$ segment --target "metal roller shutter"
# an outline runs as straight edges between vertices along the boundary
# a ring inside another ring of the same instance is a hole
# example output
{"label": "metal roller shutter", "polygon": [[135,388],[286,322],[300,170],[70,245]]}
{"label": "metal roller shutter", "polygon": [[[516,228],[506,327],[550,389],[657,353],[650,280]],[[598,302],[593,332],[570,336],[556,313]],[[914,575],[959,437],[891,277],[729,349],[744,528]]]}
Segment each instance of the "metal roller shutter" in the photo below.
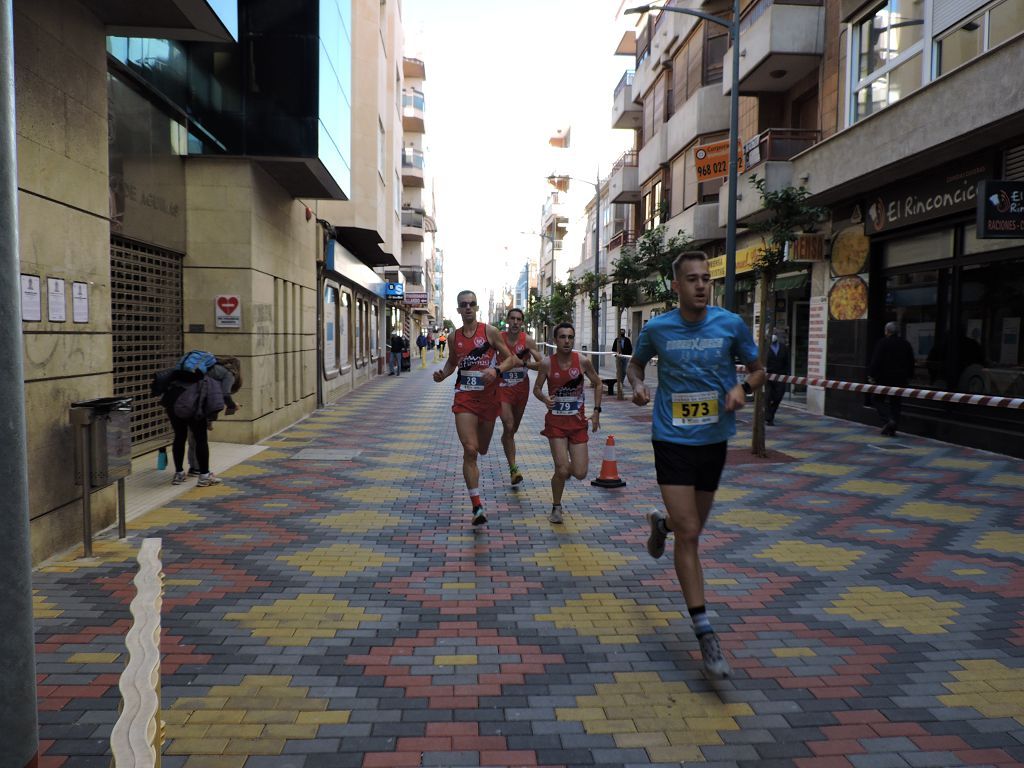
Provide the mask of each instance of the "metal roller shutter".
{"label": "metal roller shutter", "polygon": [[1024,145],[1013,148],[1007,149],[1004,156],[1004,169],[1003,178],[1007,180],[1024,181]]}
{"label": "metal roller shutter", "polygon": [[173,364],[183,353],[182,255],[118,237],[111,237],[111,289],[114,389],[115,395],[133,397],[131,428],[133,454],[138,455],[170,442],[172,430],[158,399],[150,394],[150,382],[154,373]]}

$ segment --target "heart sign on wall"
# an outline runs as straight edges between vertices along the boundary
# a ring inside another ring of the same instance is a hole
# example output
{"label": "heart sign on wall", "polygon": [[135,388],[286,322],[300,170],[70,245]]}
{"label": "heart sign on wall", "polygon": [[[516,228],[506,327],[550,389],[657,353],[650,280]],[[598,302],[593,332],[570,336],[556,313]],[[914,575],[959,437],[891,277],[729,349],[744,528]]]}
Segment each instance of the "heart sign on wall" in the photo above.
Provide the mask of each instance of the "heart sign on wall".
{"label": "heart sign on wall", "polygon": [[215,300],[216,328],[241,328],[241,303],[238,295],[218,295]]}

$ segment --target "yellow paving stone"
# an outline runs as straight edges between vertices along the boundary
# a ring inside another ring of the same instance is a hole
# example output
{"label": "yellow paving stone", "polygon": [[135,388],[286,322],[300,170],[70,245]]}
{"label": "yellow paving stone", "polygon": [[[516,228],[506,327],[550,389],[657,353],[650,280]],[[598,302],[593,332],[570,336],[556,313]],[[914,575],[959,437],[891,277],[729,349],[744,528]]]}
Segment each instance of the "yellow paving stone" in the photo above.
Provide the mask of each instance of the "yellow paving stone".
{"label": "yellow paving stone", "polygon": [[219,755],[223,754],[228,745],[229,740],[225,738],[212,739],[196,738],[180,738],[174,740],[166,746],[164,752],[169,755]]}
{"label": "yellow paving stone", "polygon": [[455,590],[472,590],[476,588],[476,582],[444,582],[442,585],[442,589]]}
{"label": "yellow paving stone", "polygon": [[[964,670],[951,672],[958,682],[944,684],[952,693],[938,696],[939,701],[949,707],[971,707],[986,717],[993,718],[1011,717],[1024,726],[1024,669],[1009,667],[995,660],[961,660],[957,662]],[[978,691],[977,684],[983,682],[991,686],[999,685],[1000,690]]]}
{"label": "yellow paving stone", "polygon": [[272,470],[268,467],[264,467],[250,462],[246,462],[234,466],[217,475],[222,478],[243,478],[269,475]]}
{"label": "yellow paving stone", "polygon": [[99,564],[119,563],[136,560],[139,546],[118,540],[96,539],[93,543],[93,556],[89,558],[78,557],[80,549],[72,551],[67,559],[56,560],[38,570],[49,573],[73,573],[82,568],[94,568]]}
{"label": "yellow paving stone", "polygon": [[477,656],[472,654],[465,654],[461,655],[439,655],[434,658],[434,664],[437,666],[454,666],[473,665],[477,664]]}
{"label": "yellow paving stone", "polygon": [[221,737],[230,739],[234,738],[253,739],[259,738],[266,727],[262,723],[258,724],[224,723],[226,724],[211,724],[207,730],[206,734],[206,738],[219,738]]}
{"label": "yellow paving stone", "polygon": [[[388,445],[389,452],[385,455],[378,457],[374,457],[374,462],[379,463],[414,466],[423,459],[422,457],[415,454],[391,453],[390,451],[395,447],[392,445]],[[417,445],[417,449],[422,449],[423,445]]]}
{"label": "yellow paving stone", "polygon": [[[570,510],[564,513],[562,524],[553,524],[547,519],[547,515],[539,515],[515,522],[515,525],[522,525],[543,530],[549,530],[557,534],[576,534],[601,526],[601,521],[589,516],[576,513]],[[548,504],[550,499],[542,495],[538,500],[539,504],[544,505]]]}
{"label": "yellow paving stone", "polygon": [[[280,709],[267,709],[263,710],[248,710],[243,717],[243,722],[248,723],[277,724],[288,724],[296,722],[297,718],[297,711]],[[267,702],[268,704],[275,703],[272,700]]]}
{"label": "yellow paving stone", "polygon": [[699,761],[703,762],[703,755],[700,749],[695,746],[688,746],[680,745],[678,746],[651,746],[647,748],[647,752],[652,762],[657,763],[678,763],[681,765],[687,761]]}
{"label": "yellow paving stone", "polygon": [[903,505],[892,514],[918,518],[935,519],[955,523],[967,523],[972,522],[983,512],[982,508],[961,505],[922,501],[913,501]]}
{"label": "yellow paving stone", "polygon": [[62,610],[48,600],[46,596],[33,589],[33,615],[35,619],[50,618],[57,618],[63,614]]}
{"label": "yellow paving stone", "polygon": [[167,586],[199,586],[203,583],[203,579],[181,578],[175,578],[165,578],[164,583]]}
{"label": "yellow paving stone", "polygon": [[851,587],[837,600],[831,602],[832,607],[824,609],[826,613],[847,616],[860,621],[873,621],[890,628],[901,628],[913,634],[934,634],[947,632],[946,627],[953,624],[959,610],[964,605],[955,601],[942,601],[927,597],[914,597],[897,590],[884,590],[877,587]]}
{"label": "yellow paving stone", "polygon": [[748,509],[733,509],[717,515],[718,522],[763,531],[777,531],[800,519],[795,516]]}
{"label": "yellow paving stone", "polygon": [[283,751],[286,743],[286,739],[254,738],[256,739],[239,738],[231,739],[223,751],[224,754],[248,755],[280,755]]}
{"label": "yellow paving stone", "polygon": [[704,580],[706,585],[717,586],[735,586],[739,584],[739,580],[732,578],[708,578]]}
{"label": "yellow paving stone", "polygon": [[668,746],[669,742],[664,732],[645,732],[643,733],[630,733],[617,735],[615,738],[616,746],[623,749],[632,748],[642,748],[664,746]]}
{"label": "yellow paving stone", "polygon": [[400,481],[408,480],[419,476],[418,472],[398,467],[385,468],[359,471],[354,475],[364,478],[383,482]]}
{"label": "yellow paving stone", "polygon": [[161,528],[203,520],[202,516],[180,509],[169,507],[159,507],[127,521],[127,529],[132,530],[146,530],[152,528]]}
{"label": "yellow paving stone", "polygon": [[369,568],[377,568],[385,564],[401,562],[398,558],[386,556],[375,550],[351,544],[335,544],[328,546],[300,552],[293,555],[281,556],[278,559],[289,563],[295,567],[318,576],[344,576],[350,573],[363,571]]}
{"label": "yellow paving stone", "polygon": [[782,563],[793,564],[803,567],[812,567],[820,571],[840,571],[848,569],[865,553],[860,550],[805,542],[797,540],[782,540],[753,556],[760,559],[766,559]]}
{"label": "yellow paving stone", "polygon": [[568,572],[575,576],[600,576],[613,571],[620,566],[636,560],[634,556],[624,556],[615,552],[581,544],[565,544],[543,552],[534,557],[523,558],[525,562],[531,562],[543,567],[549,567],[559,571]]}
{"label": "yellow paving stone", "polygon": [[[188,720],[189,724],[237,724],[242,722],[245,711],[241,709],[226,709],[217,710],[200,710],[192,713]],[[170,710],[173,712],[177,710]]]}
{"label": "yellow paving stone", "polygon": [[587,733],[591,735],[598,734],[621,734],[635,732],[637,731],[636,724],[632,719],[610,720],[593,720],[584,722],[584,727]]}
{"label": "yellow paving stone", "polygon": [[184,764],[184,768],[243,768],[248,756],[236,755],[226,756],[202,755],[189,757]]}
{"label": "yellow paving stone", "polygon": [[116,653],[90,652],[80,652],[71,655],[68,659],[68,662],[74,664],[113,664],[120,658],[120,654]]}
{"label": "yellow paving stone", "polygon": [[321,518],[314,519],[317,524],[350,533],[366,533],[385,528],[393,528],[401,522],[401,517],[384,513],[368,510],[359,510],[361,511],[348,512]]}
{"label": "yellow paving stone", "polygon": [[697,730],[672,726],[671,720],[664,724],[669,741],[673,746],[686,745],[701,745],[705,746],[722,744],[724,741],[717,731]]}
{"label": "yellow paving stone", "polygon": [[976,470],[984,470],[990,466],[990,462],[982,460],[947,457],[936,457],[929,463],[929,467],[938,468]]}
{"label": "yellow paving stone", "polygon": [[217,485],[201,487],[196,486],[177,498],[181,501],[195,501],[208,500],[212,497],[225,497],[244,492],[243,489],[232,485],[228,481]]}
{"label": "yellow paving stone", "polygon": [[976,576],[985,574],[985,571],[983,569],[971,568],[963,568],[959,569],[954,569],[953,572],[954,574],[962,576]]}
{"label": "yellow paving stone", "polygon": [[877,480],[854,479],[841,484],[836,487],[840,490],[883,496],[899,496],[905,494],[912,486],[911,484]]}
{"label": "yellow paving stone", "polygon": [[792,465],[788,468],[793,472],[802,473],[830,477],[837,477],[849,474],[855,469],[851,466],[826,463],[806,462],[801,462]]}
{"label": "yellow paving stone", "polygon": [[399,501],[406,498],[411,495],[411,492],[400,488],[377,486],[368,486],[370,487],[358,488],[340,492],[339,495],[362,503],[382,503]]}
{"label": "yellow paving stone", "polygon": [[[272,462],[290,459],[292,455],[292,451],[270,450],[265,450],[249,461]],[[294,447],[290,444],[284,444],[276,442],[264,442],[263,445],[281,445],[285,447]]]}
{"label": "yellow paving stone", "polygon": [[750,491],[736,488],[725,487],[723,488],[719,488],[715,495],[715,499],[720,502],[728,502],[740,500],[750,494]]}
{"label": "yellow paving stone", "polygon": [[995,485],[1003,485],[1018,488],[1024,488],[1024,473],[1020,473],[1018,474],[998,474],[992,477],[989,482]]}
{"label": "yellow paving stone", "polygon": [[810,648],[806,647],[784,647],[772,649],[773,654],[779,658],[813,657],[817,654]]}
{"label": "yellow paving stone", "polygon": [[173,708],[184,710],[223,709],[227,703],[227,697],[217,696],[208,696],[204,697],[184,697],[180,698],[174,703]]}
{"label": "yellow paving stone", "polygon": [[264,727],[262,726],[264,738],[307,739],[315,739],[319,726],[315,724],[300,724],[296,723],[287,725],[283,724],[269,724]]}
{"label": "yellow paving stone", "polygon": [[981,536],[974,545],[974,549],[1000,552],[1000,553],[1024,555],[1024,534],[1010,531],[991,531]]}
{"label": "yellow paving stone", "polygon": [[350,711],[326,710],[322,711],[305,711],[299,712],[296,723],[301,724],[307,723],[319,725],[346,724],[349,722]]}

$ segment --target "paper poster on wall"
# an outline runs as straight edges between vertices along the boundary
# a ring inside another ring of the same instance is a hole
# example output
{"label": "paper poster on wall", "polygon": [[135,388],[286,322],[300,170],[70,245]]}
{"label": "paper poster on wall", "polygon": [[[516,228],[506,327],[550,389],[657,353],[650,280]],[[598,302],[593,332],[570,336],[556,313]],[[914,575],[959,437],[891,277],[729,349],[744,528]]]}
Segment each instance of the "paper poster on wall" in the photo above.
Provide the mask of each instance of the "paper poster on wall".
{"label": "paper poster on wall", "polygon": [[87,283],[81,282],[73,282],[72,287],[72,297],[73,323],[89,323],[89,288]]}
{"label": "paper poster on wall", "polygon": [[218,328],[241,328],[241,304],[239,295],[218,295],[215,300],[215,326]]}
{"label": "paper poster on wall", "polygon": [[59,278],[47,278],[48,310],[48,320],[52,322],[66,322],[66,285],[64,280]]}
{"label": "paper poster on wall", "polygon": [[38,322],[42,320],[41,307],[41,280],[40,276],[21,274],[21,292],[22,320],[29,322]]}
{"label": "paper poster on wall", "polygon": [[826,374],[827,333],[828,311],[828,298],[824,296],[814,296],[810,301],[809,307],[807,376],[813,378],[825,378]]}

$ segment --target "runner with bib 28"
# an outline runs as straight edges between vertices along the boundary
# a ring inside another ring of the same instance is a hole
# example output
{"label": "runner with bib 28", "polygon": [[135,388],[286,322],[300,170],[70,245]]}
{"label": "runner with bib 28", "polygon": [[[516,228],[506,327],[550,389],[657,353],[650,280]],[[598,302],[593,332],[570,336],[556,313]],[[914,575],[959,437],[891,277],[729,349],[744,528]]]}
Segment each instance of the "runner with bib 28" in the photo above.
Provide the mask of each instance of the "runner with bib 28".
{"label": "runner with bib 28", "polygon": [[[684,252],[673,262],[673,288],[679,300],[679,308],[654,317],[641,331],[627,370],[636,405],[645,406],[651,397],[643,378],[648,360],[657,355],[658,388],[655,396],[652,431],[657,479],[667,513],[657,510],[648,516],[650,531],[647,547],[652,558],[663,555],[667,533],[674,533],[674,565],[708,672],[721,677],[731,672],[706,612],[702,570],[698,552],[700,535],[708,519],[726,459],[728,439],[735,434],[735,411],[745,406],[745,396],[764,383],[765,377],[751,333],[739,316],[720,307],[708,306],[710,278],[707,256],[701,252]],[[743,363],[749,372],[745,382],[737,384],[736,363]]]}

